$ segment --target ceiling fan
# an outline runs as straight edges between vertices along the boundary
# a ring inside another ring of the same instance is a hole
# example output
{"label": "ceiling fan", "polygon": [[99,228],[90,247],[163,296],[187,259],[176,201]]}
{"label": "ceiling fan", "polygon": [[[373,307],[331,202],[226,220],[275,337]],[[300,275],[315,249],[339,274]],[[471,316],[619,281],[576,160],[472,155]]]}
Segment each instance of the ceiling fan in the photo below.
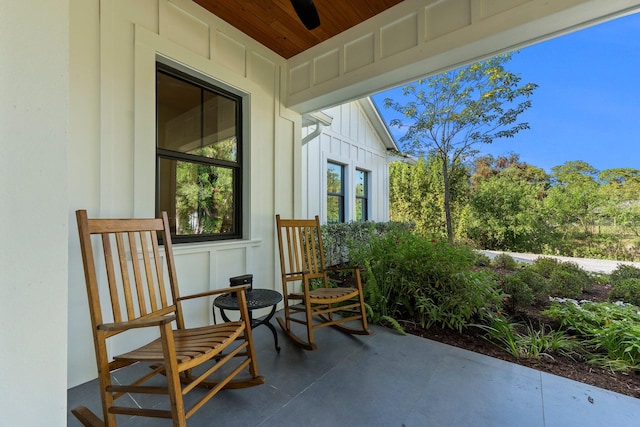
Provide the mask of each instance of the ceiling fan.
{"label": "ceiling fan", "polygon": [[291,3],[296,13],[301,21],[305,26],[309,30],[315,29],[320,25],[320,21],[317,10],[312,0],[291,0]]}

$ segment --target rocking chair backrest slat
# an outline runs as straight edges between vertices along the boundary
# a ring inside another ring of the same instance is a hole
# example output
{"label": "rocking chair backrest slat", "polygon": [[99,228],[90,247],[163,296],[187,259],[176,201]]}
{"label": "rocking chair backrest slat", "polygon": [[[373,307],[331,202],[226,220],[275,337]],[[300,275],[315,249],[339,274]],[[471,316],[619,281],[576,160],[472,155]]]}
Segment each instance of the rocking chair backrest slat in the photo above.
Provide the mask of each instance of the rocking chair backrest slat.
{"label": "rocking chair backrest slat", "polygon": [[120,267],[123,285],[123,291],[125,300],[125,304],[127,312],[127,318],[132,318],[136,315],[134,313],[134,308],[128,269],[127,265],[126,252],[124,241],[122,234],[116,234],[116,241],[119,257]]}
{"label": "rocking chair backrest slat", "polygon": [[[85,266],[86,284],[92,310],[100,311],[97,318],[92,312],[96,325],[103,322],[102,316],[110,312],[114,322],[165,315],[176,311],[177,287],[173,257],[159,246],[158,233],[162,234],[165,247],[171,244],[170,240],[168,220],[165,214],[162,219],[134,219],[130,220],[110,219],[87,219],[86,212],[80,210],[77,215]],[[101,283],[107,284],[109,297],[101,301],[99,288]],[[100,245],[103,252],[104,266],[99,266],[100,257],[93,258],[94,247],[97,251]],[[92,245],[90,235],[98,234],[102,237]],[[178,325],[184,324],[178,312]],[[165,278],[168,277],[170,289],[166,288]],[[99,275],[101,271],[106,271],[106,278]],[[106,322],[112,321],[105,318]]]}
{"label": "rocking chair backrest slat", "polygon": [[[156,299],[155,286],[155,281],[153,275],[151,267],[151,262],[149,254],[149,249],[147,240],[140,232],[140,238],[146,278],[149,300],[151,307],[151,311],[155,311],[159,308]],[[154,265],[156,266],[155,271],[157,271],[157,264],[159,261],[154,255]],[[158,238],[154,234],[150,234],[151,240],[152,242],[154,238]],[[158,286],[162,282],[161,278],[159,276],[158,281]]]}
{"label": "rocking chair backrest slat", "polygon": [[111,249],[111,243],[108,235],[104,234],[102,236],[102,242],[107,276],[107,280],[109,285],[109,290],[113,315],[115,322],[121,322],[122,318],[120,314],[120,307],[117,287],[115,285],[116,281],[115,276],[115,270],[113,261],[113,257]]}
{"label": "rocking chair backrest slat", "polygon": [[[161,307],[167,307],[168,304],[164,279],[161,260],[157,235],[154,233],[152,236],[152,242],[153,256],[156,261],[155,263],[156,275],[158,279],[158,284],[160,301]],[[173,262],[173,260],[170,261]]]}
{"label": "rocking chair backrest slat", "polygon": [[290,281],[301,280],[298,276],[291,273],[300,273],[304,271],[308,273],[310,278],[323,277],[325,268],[320,227],[319,216],[312,220],[308,219],[296,220],[288,219],[284,220],[277,216],[278,239],[280,250],[281,271],[283,276],[283,280]]}
{"label": "rocking chair backrest slat", "polygon": [[[133,269],[134,281],[137,297],[138,306],[140,315],[147,315],[147,311],[144,293],[144,286],[140,269],[140,265],[137,256],[138,252],[136,240],[136,234],[132,232],[127,233],[128,238],[132,268]],[[140,232],[140,238],[144,240],[144,235]]]}

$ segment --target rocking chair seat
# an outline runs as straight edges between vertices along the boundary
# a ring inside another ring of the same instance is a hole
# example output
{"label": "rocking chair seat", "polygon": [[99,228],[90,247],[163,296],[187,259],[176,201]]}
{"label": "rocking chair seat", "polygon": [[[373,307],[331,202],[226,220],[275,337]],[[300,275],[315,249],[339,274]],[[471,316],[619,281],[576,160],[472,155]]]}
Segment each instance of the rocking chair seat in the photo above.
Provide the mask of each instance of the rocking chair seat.
{"label": "rocking chair seat", "polygon": [[[309,296],[311,300],[324,300],[322,299],[332,300],[332,302],[340,301],[342,298],[349,299],[358,295],[358,290],[355,288],[320,288],[309,291]],[[297,299],[304,299],[304,293],[300,292],[295,293],[290,293],[288,298]]]}
{"label": "rocking chair seat", "polygon": [[[226,347],[226,344],[237,339],[245,328],[242,322],[229,322],[223,324],[187,329],[179,329],[173,331],[174,341],[176,349],[176,359],[178,363],[178,371],[181,372],[193,366],[193,363],[186,364],[186,362],[195,361],[200,358],[207,360],[211,358],[211,352],[218,352]],[[150,343],[124,354],[114,356],[114,360],[156,361],[160,361],[164,360],[162,344],[162,340],[159,338]]]}

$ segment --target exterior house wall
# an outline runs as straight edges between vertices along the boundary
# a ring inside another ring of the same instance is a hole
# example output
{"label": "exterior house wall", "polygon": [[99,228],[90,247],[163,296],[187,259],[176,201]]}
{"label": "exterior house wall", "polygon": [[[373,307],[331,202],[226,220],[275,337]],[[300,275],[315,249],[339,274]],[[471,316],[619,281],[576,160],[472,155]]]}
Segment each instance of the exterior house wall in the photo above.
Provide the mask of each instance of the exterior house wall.
{"label": "exterior house wall", "polygon": [[[330,126],[321,126],[321,133],[302,146],[302,154],[304,198],[303,217],[319,216],[324,224],[327,220],[327,162],[333,162],[344,166],[345,194],[345,222],[355,221],[355,170],[362,170],[368,173],[369,186],[368,191],[368,219],[372,221],[387,221],[389,216],[389,196],[387,150],[382,138],[377,132],[358,101],[352,101],[323,111],[328,116],[332,118]],[[303,139],[314,132],[317,125],[303,126]]]}
{"label": "exterior house wall", "polygon": [[[181,294],[194,293],[227,286],[229,277],[253,272],[256,287],[273,287],[275,283],[274,209],[293,216],[298,202],[292,185],[295,159],[299,157],[300,122],[300,116],[283,108],[278,99],[280,88],[279,74],[284,60],[188,0],[138,0],[134,3],[127,0],[97,1],[74,1],[71,11],[71,38],[70,123],[69,174],[70,196],[69,200],[68,371],[68,387],[96,378],[96,369],[81,260],[74,214],[75,209],[87,209],[90,217],[155,217],[155,83],[156,61],[166,63],[243,97],[243,207],[243,240],[174,245]],[[196,325],[211,322],[210,301],[201,301],[188,306],[187,324]],[[141,331],[137,333],[115,337],[109,352],[116,353],[129,349],[140,335],[154,335],[156,331]]]}

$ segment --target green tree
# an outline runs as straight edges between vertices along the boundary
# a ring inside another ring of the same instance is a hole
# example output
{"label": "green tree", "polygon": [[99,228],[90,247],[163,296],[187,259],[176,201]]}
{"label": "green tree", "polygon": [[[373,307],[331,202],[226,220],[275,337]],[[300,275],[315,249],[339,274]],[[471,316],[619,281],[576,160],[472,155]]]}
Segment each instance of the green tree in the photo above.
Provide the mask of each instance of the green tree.
{"label": "green tree", "polygon": [[586,162],[582,161],[569,161],[561,165],[553,167],[551,177],[552,186],[548,192],[546,203],[549,208],[553,218],[557,224],[567,230],[577,226],[587,235],[591,234],[601,212],[602,201],[598,179],[598,171]]}
{"label": "green tree", "polygon": [[[414,223],[417,232],[430,235],[446,235],[446,224],[443,206],[443,186],[441,161],[438,157],[430,156],[426,160],[421,158],[413,165],[401,162],[395,162],[390,165],[390,219],[394,221]],[[450,178],[451,184],[452,213],[454,218],[459,218],[466,203],[468,174],[467,168],[458,163]]]}
{"label": "green tree", "polygon": [[393,119],[389,125],[407,129],[400,141],[405,151],[417,156],[425,156],[432,152],[442,161],[443,200],[448,240],[453,241],[453,230],[451,208],[451,176],[456,165],[463,163],[477,154],[476,144],[491,143],[494,139],[512,137],[518,132],[529,128],[528,123],[518,121],[518,116],[531,106],[530,98],[537,85],[530,83],[520,85],[521,77],[506,70],[504,66],[511,58],[511,54],[505,54],[452,71],[422,80],[403,88],[403,100],[385,99],[384,106],[402,113],[403,119]]}
{"label": "green tree", "polygon": [[532,183],[525,178],[517,167],[511,166],[499,174],[480,181],[476,190],[472,192],[470,203],[470,219],[467,231],[468,237],[484,248],[491,249],[541,253],[547,233],[543,204],[539,197],[545,183]]}
{"label": "green tree", "polygon": [[640,170],[629,168],[615,168],[602,171],[598,176],[601,183],[601,187],[605,204],[604,212],[607,217],[610,218],[615,228],[622,228],[621,235],[626,231],[632,232],[636,237],[640,237]]}
{"label": "green tree", "polygon": [[539,185],[541,192],[538,197],[542,199],[549,184],[549,177],[543,169],[520,161],[519,155],[515,153],[511,153],[509,157],[499,156],[495,158],[491,155],[486,155],[475,159],[473,163],[473,172],[471,176],[471,187],[476,190],[481,181],[501,174],[505,171],[509,171],[510,175],[520,177],[529,183]]}

